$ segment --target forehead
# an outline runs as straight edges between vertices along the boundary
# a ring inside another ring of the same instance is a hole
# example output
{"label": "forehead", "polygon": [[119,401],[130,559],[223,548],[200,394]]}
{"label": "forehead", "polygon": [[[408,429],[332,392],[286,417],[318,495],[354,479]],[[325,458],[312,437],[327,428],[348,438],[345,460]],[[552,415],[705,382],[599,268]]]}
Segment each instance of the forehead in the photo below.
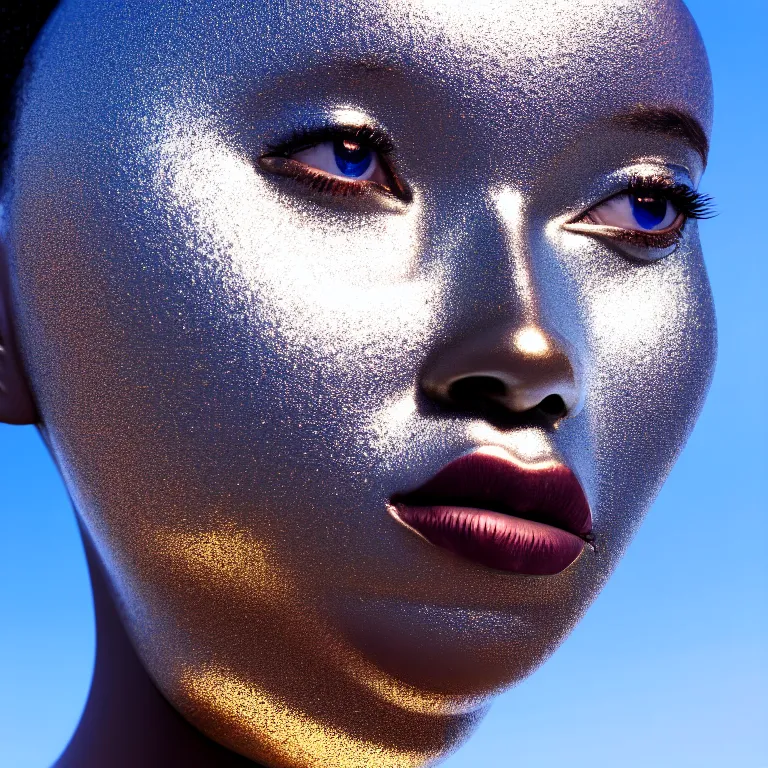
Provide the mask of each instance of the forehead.
{"label": "forehead", "polygon": [[72,61],[87,65],[87,79],[103,77],[103,64],[110,62],[118,79],[194,89],[215,87],[221,93],[272,86],[293,93],[319,91],[329,82],[362,88],[373,79],[406,80],[414,94],[430,99],[428,91],[448,93],[457,108],[465,106],[480,116],[508,125],[539,120],[572,122],[643,103],[671,106],[691,113],[708,129],[711,116],[711,93],[708,65],[699,34],[685,6],[677,0],[355,0],[195,0],[191,2],[146,0],[113,3],[102,0],[64,0],[59,22]]}
{"label": "forehead", "polygon": [[[387,128],[408,172],[452,167],[458,174],[499,175],[525,188],[548,176],[558,163],[570,166],[578,153],[626,151],[618,144],[593,139],[613,116],[641,106],[672,108],[692,115],[708,131],[711,119],[711,87],[707,60],[697,29],[685,7],[676,0],[265,0],[125,0],[64,0],[41,39],[36,67],[26,86],[22,118],[17,127],[16,146],[36,145],[25,161],[41,153],[66,153],[75,176],[104,170],[108,147],[129,149],[114,156],[136,158],[136,142],[152,142],[172,125],[174,131],[200,118],[212,119],[231,141],[249,151],[286,140],[285,129],[313,128],[347,106]],[[660,144],[640,144],[632,152],[656,151]],[[607,167],[618,161],[613,157],[599,161]]]}

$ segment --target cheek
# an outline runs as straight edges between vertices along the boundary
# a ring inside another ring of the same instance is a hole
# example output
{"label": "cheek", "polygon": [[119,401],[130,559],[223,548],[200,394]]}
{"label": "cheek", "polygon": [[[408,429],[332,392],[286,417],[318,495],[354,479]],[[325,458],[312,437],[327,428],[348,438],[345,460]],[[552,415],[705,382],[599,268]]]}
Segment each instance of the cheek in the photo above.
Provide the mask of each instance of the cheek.
{"label": "cheek", "polygon": [[[35,295],[47,304],[37,315],[51,351],[37,377],[46,393],[52,431],[68,441],[60,450],[78,474],[74,487],[94,489],[93,499],[108,497],[121,507],[154,477],[166,498],[190,497],[195,486],[216,489],[204,494],[231,493],[225,483],[250,489],[255,460],[272,467],[295,460],[297,455],[327,457],[329,442],[349,440],[371,407],[414,380],[425,340],[431,335],[439,281],[417,270],[420,210],[416,205],[406,214],[345,212],[282,192],[255,170],[250,160],[227,147],[205,123],[178,118],[155,138],[136,141],[144,148],[127,156],[132,166],[120,174],[106,167],[104,187],[88,194],[103,196],[58,215],[59,221],[79,217],[65,243],[59,234],[54,254],[48,244],[39,251],[60,268],[55,277],[37,269]],[[110,460],[93,462],[94,452]],[[85,435],[84,424],[97,425]],[[59,201],[76,199],[61,193]]]}
{"label": "cheek", "polygon": [[[256,171],[250,160],[227,147],[203,126],[173,131],[146,156],[148,183],[140,193],[154,202],[141,249],[152,256],[153,286],[148,295],[163,293],[162,312],[189,331],[175,338],[173,360],[160,360],[155,369],[175,368],[172,376],[154,376],[154,389],[166,378],[168,392],[155,417],[158,423],[167,422],[167,398],[175,398],[180,377],[194,390],[189,408],[205,402],[207,411],[181,453],[193,456],[203,443],[211,454],[227,457],[220,474],[231,476],[235,466],[279,467],[310,463],[315,484],[319,466],[326,486],[349,483],[349,472],[363,471],[359,432],[375,410],[413,388],[429,341],[436,332],[443,281],[439,266],[423,267],[421,209],[417,202],[406,213],[354,212],[347,201],[316,201],[303,197],[296,181],[288,194]],[[141,314],[156,317],[159,308],[147,305]],[[200,435],[207,425],[224,425]]]}
{"label": "cheek", "polygon": [[635,531],[643,513],[659,489],[686,440],[701,407],[712,374],[715,354],[715,322],[710,290],[697,247],[651,265],[626,264],[611,274],[596,269],[583,304],[587,309],[586,321],[592,350],[586,410],[593,441],[597,480],[597,507],[604,512],[602,523],[611,542],[614,558],[618,556]]}
{"label": "cheek", "polygon": [[224,314],[238,313],[243,335],[258,335],[272,353],[283,358],[310,359],[327,370],[361,368],[359,360],[370,370],[370,360],[402,355],[403,341],[414,348],[429,330],[430,285],[417,273],[419,207],[400,214],[369,212],[350,215],[343,202],[320,203],[301,198],[299,182],[281,181],[296,188],[287,195],[257,171],[250,159],[237,154],[202,126],[191,132],[183,119],[184,131],[168,131],[169,136],[148,159],[152,184],[149,192],[172,226],[164,235],[172,250],[183,248],[186,256],[173,279],[184,284],[199,280],[209,288],[211,311]]}
{"label": "cheek", "polygon": [[[258,529],[264,551],[277,542],[296,562],[318,560],[339,535],[327,522],[344,514],[327,499],[347,491],[349,507],[367,497],[349,479],[366,462],[354,437],[371,409],[415,378],[425,340],[431,334],[439,281],[416,271],[419,230],[417,205],[407,214],[338,214],[309,200],[286,199],[242,158],[201,130],[146,145],[141,174],[105,176],[112,200],[57,195],[58,205],[74,207],[51,215],[51,224],[70,223],[50,238],[36,221],[28,250],[41,258],[29,268],[29,329],[45,346],[35,357],[36,374],[53,446],[80,511],[122,587],[138,627],[144,612],[161,603],[151,597],[163,582],[174,553],[190,551],[200,582],[209,579],[194,546],[163,545],[170,534],[228,523]],[[298,524],[296,510],[311,507],[318,511],[312,546],[301,541],[313,521]],[[54,275],[42,262],[58,265]]]}

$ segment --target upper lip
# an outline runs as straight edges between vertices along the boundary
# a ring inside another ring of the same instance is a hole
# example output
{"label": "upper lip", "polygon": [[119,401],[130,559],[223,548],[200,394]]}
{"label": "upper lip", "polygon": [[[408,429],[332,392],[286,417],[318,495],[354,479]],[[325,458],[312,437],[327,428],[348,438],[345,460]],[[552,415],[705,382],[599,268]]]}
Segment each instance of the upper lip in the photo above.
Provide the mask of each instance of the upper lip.
{"label": "upper lip", "polygon": [[467,507],[488,510],[546,524],[569,532],[586,540],[591,540],[592,522],[590,507],[581,485],[573,472],[562,463],[554,462],[526,465],[481,449],[451,462],[418,488],[394,495],[391,500],[394,505]]}

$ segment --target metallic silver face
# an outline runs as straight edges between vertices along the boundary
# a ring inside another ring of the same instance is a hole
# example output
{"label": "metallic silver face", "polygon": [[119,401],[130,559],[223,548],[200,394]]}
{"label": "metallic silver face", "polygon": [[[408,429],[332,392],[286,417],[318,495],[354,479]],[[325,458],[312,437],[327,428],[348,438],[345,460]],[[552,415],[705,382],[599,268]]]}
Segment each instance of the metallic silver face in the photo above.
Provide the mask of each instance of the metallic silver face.
{"label": "metallic silver face", "polygon": [[[703,170],[702,156],[682,136],[619,119],[639,107],[686,112],[708,129],[711,113],[710,75],[698,33],[682,5],[671,0],[371,1],[206,2],[65,0],[42,36],[17,125],[7,207],[16,321],[47,439],[121,603],[124,622],[148,670],[173,704],[206,734],[244,755],[277,766],[420,766],[445,754],[469,731],[492,694],[529,673],[557,646],[604,584],[687,437],[708,385],[714,358],[714,317],[695,222],[687,221],[677,247],[651,250],[569,224],[595,205],[622,191],[639,172],[695,186]],[[392,494],[422,484],[448,462],[481,446],[525,463],[561,460],[579,476],[592,508],[595,541],[570,568],[555,576],[535,577],[494,571],[430,545],[396,522],[385,507]],[[334,196],[269,171],[259,161],[296,132],[371,125],[389,137],[391,169],[409,190],[408,199]],[[553,426],[522,416],[508,423],[445,407],[432,394],[492,336],[520,342],[471,365],[510,365],[513,395],[504,406],[517,415],[548,393],[560,394],[569,412]],[[543,390],[534,368],[537,347],[551,363]]]}

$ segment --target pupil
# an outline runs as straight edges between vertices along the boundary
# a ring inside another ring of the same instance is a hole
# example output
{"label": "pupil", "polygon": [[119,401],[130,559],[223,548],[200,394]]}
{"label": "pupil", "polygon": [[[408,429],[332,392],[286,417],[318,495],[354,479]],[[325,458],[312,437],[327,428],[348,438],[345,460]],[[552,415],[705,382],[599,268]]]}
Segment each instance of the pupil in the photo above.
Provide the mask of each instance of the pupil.
{"label": "pupil", "polygon": [[634,196],[630,198],[633,214],[640,227],[644,229],[654,229],[666,218],[668,199],[643,196]]}
{"label": "pupil", "polygon": [[358,177],[364,174],[371,164],[373,158],[373,154],[369,148],[347,139],[343,139],[334,141],[334,151],[336,164],[341,174],[353,177]]}

